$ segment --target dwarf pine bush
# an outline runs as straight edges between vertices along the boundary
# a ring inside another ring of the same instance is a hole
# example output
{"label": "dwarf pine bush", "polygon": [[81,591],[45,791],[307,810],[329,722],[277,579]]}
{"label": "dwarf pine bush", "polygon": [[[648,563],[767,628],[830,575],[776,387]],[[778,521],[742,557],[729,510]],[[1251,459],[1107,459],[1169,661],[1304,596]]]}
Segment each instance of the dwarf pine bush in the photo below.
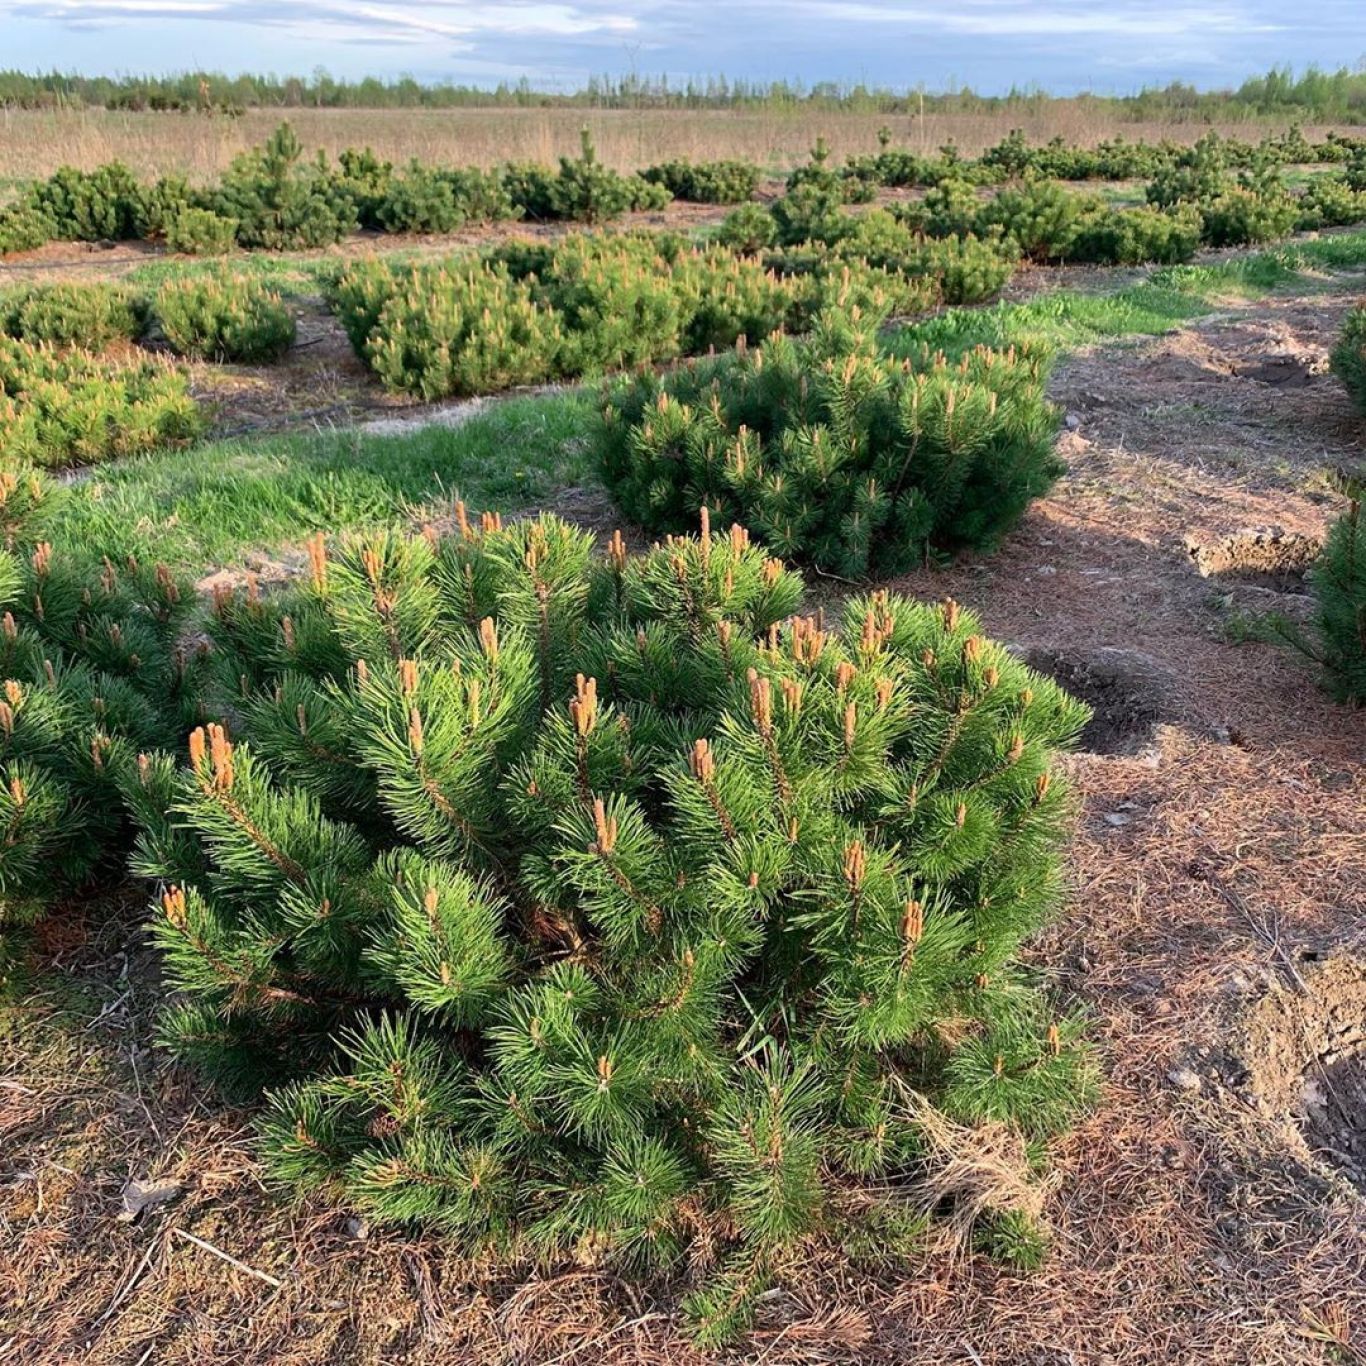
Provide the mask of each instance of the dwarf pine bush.
{"label": "dwarf pine bush", "polygon": [[233,250],[237,242],[238,220],[203,208],[184,207],[168,219],[165,234],[167,248],[171,251],[189,255],[223,255]]}
{"label": "dwarf pine bush", "polygon": [[696,163],[686,160],[675,160],[650,167],[641,172],[641,179],[664,186],[674,198],[697,203],[740,204],[751,199],[759,181],[760,171],[755,164],[737,160],[713,160]]}
{"label": "dwarf pine bush", "polygon": [[1046,491],[1061,470],[1052,448],[1057,415],[1043,395],[1043,359],[1029,349],[975,350],[955,365],[928,354],[914,364],[885,358],[876,342],[880,313],[852,308],[826,310],[805,339],[776,335],[754,350],[624,382],[607,393],[597,440],[597,457],[604,482],[627,517],[653,531],[678,531],[698,505],[747,524],[775,553],[850,577],[901,572],[923,559],[929,548],[990,547],[1014,524],[1032,499]]}
{"label": "dwarf pine bush", "polygon": [[55,227],[50,218],[33,204],[25,202],[0,208],[0,256],[32,250],[42,246],[55,237]]}
{"label": "dwarf pine bush", "polygon": [[920,1148],[911,1090],[963,1120],[994,1119],[1042,1136],[1065,1123],[1090,1090],[1075,1016],[1059,1016],[1015,962],[1018,946],[1055,907],[1070,798],[1053,761],[1084,724],[1087,710],[983,636],[971,613],[877,594],[852,601],[839,624],[797,615],[802,583],[735,529],[629,556],[618,536],[601,560],[586,535],[554,520],[477,528],[445,538],[388,535],[311,552],[311,581],[274,599],[221,595],[211,627],[235,722],[193,734],[187,769],[151,764],[138,866],[164,886],[153,930],[175,998],[160,1023],[163,1044],[237,1090],[274,1086],[260,1131],[267,1172],[290,1190],[324,1189],[375,1222],[431,1226],[467,1246],[541,1257],[580,1256],[638,1273],[694,1265],[710,1279],[693,1305],[704,1339],[735,1333],[771,1267],[807,1235],[840,1228],[839,1188],[862,1189],[859,1220],[876,1224],[890,1178],[914,1168]]}
{"label": "dwarf pine bush", "polygon": [[0,961],[15,928],[34,922],[54,900],[75,890],[106,862],[116,868],[131,842],[131,823],[120,795],[120,783],[136,780],[139,753],[176,742],[188,726],[197,685],[197,659],[179,644],[194,591],[160,566],[102,563],[44,539],[59,528],[53,509],[57,492],[33,473],[0,475],[0,800],[5,839],[0,842]]}
{"label": "dwarf pine bush", "polygon": [[1366,304],[1361,304],[1348,314],[1337,342],[1330,355],[1331,370],[1344,386],[1358,410],[1366,415]]}
{"label": "dwarf pine bush", "polygon": [[714,240],[720,245],[739,253],[749,255],[756,254],[774,245],[777,239],[778,227],[774,216],[762,205],[749,201],[730,212],[716,230]]}
{"label": "dwarf pine bush", "polygon": [[1348,481],[1343,488],[1348,496],[1347,509],[1330,530],[1322,552],[1313,569],[1312,584],[1317,606],[1315,624],[1320,644],[1319,654],[1328,688],[1338,700],[1366,704],[1366,521],[1361,514],[1365,490],[1360,482]]}
{"label": "dwarf pine bush", "polygon": [[91,242],[135,239],[141,235],[140,226],[143,215],[143,189],[129,168],[116,160],[87,173],[71,167],[62,167],[48,179],[31,188],[26,203],[52,226],[53,235],[59,239]]}
{"label": "dwarf pine bush", "polygon": [[0,337],[0,467],[30,466],[59,467],[87,464],[188,442],[202,432],[203,420],[182,372],[151,359],[131,364],[111,362],[74,347],[64,351]]}
{"label": "dwarf pine bush", "polygon": [[63,284],[33,288],[0,297],[0,331],[20,340],[60,347],[78,346],[91,351],[101,350],[116,342],[137,341],[145,331],[148,315],[147,300],[129,289],[103,284]]}
{"label": "dwarf pine bush", "polygon": [[312,164],[303,160],[301,144],[288,122],[280,125],[263,146],[238,156],[204,206],[223,217],[237,220],[237,241],[244,247],[283,250],[326,246],[343,239],[359,226],[355,202],[346,191],[343,178],[335,177],[321,160]]}
{"label": "dwarf pine bush", "polygon": [[294,343],[297,328],[294,319],[277,294],[255,279],[240,276],[216,275],[173,280],[160,287],[155,300],[156,315],[168,343],[178,355],[203,360],[247,364],[277,361]]}

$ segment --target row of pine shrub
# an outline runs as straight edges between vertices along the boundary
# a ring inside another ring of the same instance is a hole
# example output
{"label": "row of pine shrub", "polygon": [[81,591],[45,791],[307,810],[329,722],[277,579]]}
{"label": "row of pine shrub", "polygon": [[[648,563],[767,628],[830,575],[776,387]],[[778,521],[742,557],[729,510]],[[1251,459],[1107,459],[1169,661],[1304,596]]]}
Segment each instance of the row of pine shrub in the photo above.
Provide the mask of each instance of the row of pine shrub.
{"label": "row of pine shrub", "polygon": [[[522,164],[488,170],[410,164],[398,169],[366,150],[347,150],[332,164],[322,155],[310,160],[287,122],[262,145],[239,156],[216,185],[194,188],[183,177],[169,176],[146,185],[118,161],[87,172],[65,166],[0,210],[0,253],[30,250],[49,240],[162,240],[175,251],[214,255],[234,248],[291,249],[327,246],[363,229],[392,233],[448,233],[470,223],[516,218],[602,223],[633,210],[662,208],[673,196],[712,204],[752,201],[759,168],[741,161],[666,162],[628,176],[601,165],[586,130],[578,157],[562,157],[557,168]],[[1029,147],[1016,131],[977,160],[964,159],[951,144],[931,158],[892,148],[885,129],[880,153],[834,167],[825,139],[818,139],[809,163],[793,171],[787,181],[789,208],[808,219],[815,204],[867,203],[880,186],[981,187],[1029,180],[1149,177],[1158,203],[1187,202],[1193,196],[1170,183],[1206,185],[1206,239],[1215,245],[1267,240],[1296,226],[1312,228],[1362,221],[1366,147],[1346,137],[1312,145],[1296,132],[1270,136],[1257,146],[1209,134],[1193,147],[1113,141],[1094,148]],[[1331,162],[1344,169],[1315,177],[1298,198],[1279,186],[1276,169],[1292,161]],[[779,235],[791,242],[794,228],[787,224]],[[1236,169],[1243,184],[1226,179]]]}
{"label": "row of pine shrub", "polygon": [[760,260],[715,245],[698,248],[673,235],[640,233],[615,236],[568,236],[554,243],[515,241],[484,254],[444,262],[361,262],[343,269],[328,285],[328,297],[355,349],[389,389],[431,399],[616,370],[729,348],[740,338],[761,339],[779,327],[800,333],[831,302],[857,303],[905,315],[933,308],[950,294],[983,297],[1009,276],[1009,262],[969,259],[973,249],[925,243],[906,236],[907,258],[878,263],[834,254],[797,262],[780,274]]}
{"label": "row of pine shrub", "polygon": [[136,343],[156,331],[177,356],[226,362],[257,363],[278,359],[292,345],[295,335],[295,319],[276,293],[257,280],[222,272],[168,281],[150,296],[120,285],[88,284],[37,286],[0,295],[0,334],[38,346],[98,353],[119,342]]}

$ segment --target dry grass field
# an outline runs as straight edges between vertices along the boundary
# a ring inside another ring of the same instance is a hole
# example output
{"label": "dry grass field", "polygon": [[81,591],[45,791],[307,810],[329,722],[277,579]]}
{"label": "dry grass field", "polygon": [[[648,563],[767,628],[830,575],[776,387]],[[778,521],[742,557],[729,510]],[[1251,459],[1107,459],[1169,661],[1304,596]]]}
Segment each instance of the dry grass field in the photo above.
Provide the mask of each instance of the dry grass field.
{"label": "dry grass field", "polygon": [[[42,177],[65,163],[86,170],[117,157],[141,175],[182,173],[199,182],[217,177],[238,153],[260,144],[282,118],[290,119],[306,146],[334,153],[348,147],[368,145],[385,158],[486,166],[505,161],[551,162],[560,155],[577,153],[581,127],[591,129],[601,160],[619,170],[634,170],[669,158],[743,158],[777,172],[801,163],[818,134],[827,138],[836,159],[877,150],[877,129],[890,126],[896,145],[931,152],[952,139],[966,155],[976,155],[1018,125],[1036,143],[1058,136],[1084,146],[1118,136],[1131,140],[1193,142],[1210,127],[1202,123],[1125,122],[1081,100],[1048,102],[1037,114],[891,116],[827,112],[524,109],[394,110],[254,109],[239,117],[102,110],[0,110],[0,179]],[[1215,124],[1220,133],[1257,139],[1276,125]],[[1322,138],[1327,127],[1305,127],[1306,137]]]}

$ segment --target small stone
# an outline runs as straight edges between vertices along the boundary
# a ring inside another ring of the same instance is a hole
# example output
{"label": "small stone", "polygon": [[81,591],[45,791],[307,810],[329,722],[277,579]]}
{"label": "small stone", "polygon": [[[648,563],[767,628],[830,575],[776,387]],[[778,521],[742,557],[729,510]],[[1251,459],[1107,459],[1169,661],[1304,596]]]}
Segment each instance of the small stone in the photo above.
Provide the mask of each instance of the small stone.
{"label": "small stone", "polygon": [[1039,576],[1047,577],[1056,575],[1057,571],[1056,567],[1048,565],[1038,567],[1037,572]]}
{"label": "small stone", "polygon": [[1168,1080],[1177,1088],[1184,1091],[1195,1092],[1201,1090],[1202,1084],[1200,1076],[1191,1068],[1182,1066],[1174,1069],[1168,1073]]}
{"label": "small stone", "polygon": [[123,1207],[117,1217],[119,1222],[132,1222],[144,1213],[172,1201],[182,1193],[182,1187],[178,1182],[154,1183],[150,1181],[130,1180],[125,1185],[121,1193]]}
{"label": "small stone", "polygon": [[356,1216],[351,1216],[346,1220],[345,1231],[348,1236],[357,1240],[364,1240],[368,1238],[368,1226],[364,1220]]}
{"label": "small stone", "polygon": [[1064,419],[1064,424],[1068,431],[1076,431],[1081,426],[1081,418],[1076,412],[1069,412]]}
{"label": "small stone", "polygon": [[1107,823],[1113,827],[1119,828],[1129,825],[1132,820],[1132,816],[1126,813],[1119,811],[1114,811],[1105,813],[1104,818]]}

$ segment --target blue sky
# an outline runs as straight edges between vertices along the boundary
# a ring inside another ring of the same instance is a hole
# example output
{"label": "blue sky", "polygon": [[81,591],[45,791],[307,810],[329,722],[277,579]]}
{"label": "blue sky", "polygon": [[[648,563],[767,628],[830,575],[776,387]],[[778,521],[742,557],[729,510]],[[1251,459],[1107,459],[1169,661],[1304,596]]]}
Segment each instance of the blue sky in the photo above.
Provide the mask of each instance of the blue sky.
{"label": "blue sky", "polygon": [[155,0],[0,0],[0,67],[116,74],[196,68],[306,73],[322,64],[337,76],[400,75],[483,84],[524,76],[551,88],[579,86],[590,73],[724,74],[755,79],[858,80],[898,87],[969,85],[985,92],[1032,84],[1065,94],[1086,88],[1118,93],[1177,78],[1205,86],[1227,85],[1277,64],[1355,65],[1366,56],[1366,0],[1153,0],[691,0]]}

